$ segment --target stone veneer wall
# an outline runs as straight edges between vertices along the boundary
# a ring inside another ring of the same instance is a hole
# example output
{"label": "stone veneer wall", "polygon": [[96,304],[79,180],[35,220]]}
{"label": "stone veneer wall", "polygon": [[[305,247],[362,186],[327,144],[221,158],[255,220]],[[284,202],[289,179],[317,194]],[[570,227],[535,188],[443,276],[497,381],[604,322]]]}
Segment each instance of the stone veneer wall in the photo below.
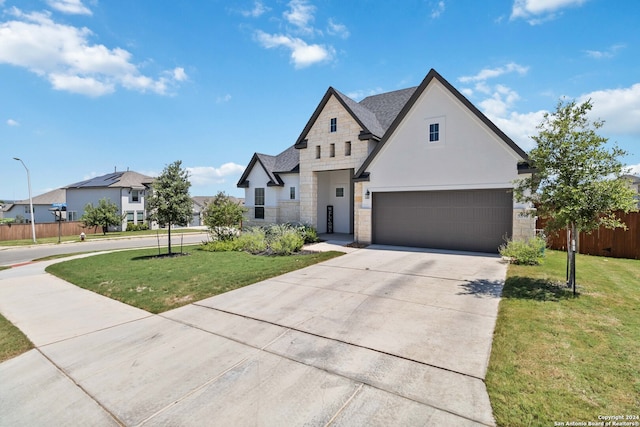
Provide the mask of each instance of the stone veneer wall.
{"label": "stone veneer wall", "polygon": [[269,207],[265,206],[265,219],[254,219],[254,206],[244,206],[249,210],[244,214],[243,228],[246,227],[262,226],[276,223],[277,221],[278,207]]}
{"label": "stone veneer wall", "polygon": [[296,200],[278,200],[279,207],[278,205],[277,223],[295,223],[300,222],[300,202]]}
{"label": "stone veneer wall", "polygon": [[536,222],[535,209],[514,208],[513,213],[513,229],[512,240],[525,240],[534,237],[536,233]]}
{"label": "stone veneer wall", "polygon": [[354,185],[354,240],[359,243],[368,244],[372,243],[372,211],[370,207],[366,207],[363,202],[364,182],[356,182]]}
{"label": "stone veneer wall", "polygon": [[[361,128],[336,98],[332,96],[328,101],[307,135],[307,148],[300,150],[300,221],[317,227],[317,197],[318,185],[316,172],[321,171],[350,169],[357,170],[367,157],[371,149],[369,141],[362,141],[358,139]],[[329,132],[331,118],[337,118],[337,132]],[[345,142],[351,142],[351,155],[345,156]],[[331,143],[335,144],[335,156],[330,158],[330,147]],[[321,159],[316,158],[316,146],[321,146]],[[353,209],[357,209],[357,202]]]}

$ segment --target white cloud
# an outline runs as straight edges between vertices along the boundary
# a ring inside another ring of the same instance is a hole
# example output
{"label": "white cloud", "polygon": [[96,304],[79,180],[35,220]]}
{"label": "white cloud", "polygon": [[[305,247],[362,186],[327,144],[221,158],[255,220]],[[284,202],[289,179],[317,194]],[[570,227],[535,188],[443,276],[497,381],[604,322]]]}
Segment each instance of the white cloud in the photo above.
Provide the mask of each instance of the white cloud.
{"label": "white cloud", "polygon": [[461,83],[466,83],[484,81],[488,79],[498,77],[510,73],[515,72],[521,75],[527,74],[529,67],[523,66],[512,62],[503,67],[499,67],[491,69],[483,69],[477,74],[473,76],[463,76],[458,79]]}
{"label": "white cloud", "polygon": [[556,18],[559,11],[564,8],[580,6],[587,1],[585,0],[514,0],[512,11],[510,19],[516,19],[521,18],[526,20],[531,25],[536,25],[549,20]]}
{"label": "white cloud", "polygon": [[445,2],[440,0],[432,10],[430,15],[432,19],[435,19],[440,17],[445,10]]}
{"label": "white cloud", "polygon": [[298,28],[302,33],[313,33],[314,29],[310,25],[314,20],[315,6],[311,5],[305,0],[292,0],[288,3],[290,9],[283,13],[284,18],[291,24]]}
{"label": "white cloud", "polygon": [[622,49],[627,46],[621,44],[612,45],[612,46],[606,50],[602,51],[592,50],[585,50],[585,53],[590,57],[596,59],[606,59],[614,57],[618,51]]}
{"label": "white cloud", "polygon": [[485,98],[476,103],[481,111],[499,128],[525,150],[531,149],[535,144],[530,136],[538,134],[536,128],[543,118],[545,111],[540,111],[525,113],[519,113],[514,111],[516,104],[520,97],[516,91],[503,84],[490,85],[487,81],[514,72],[520,75],[526,74],[529,68],[515,63],[510,63],[505,66],[491,69],[484,69],[474,75],[460,77],[458,80],[464,83],[475,83],[474,88],[462,88],[461,92],[466,96],[470,97],[477,93]]}
{"label": "white cloud", "polygon": [[360,90],[347,93],[346,95],[350,98],[358,101],[363,99],[366,97],[375,95],[383,93],[383,89],[378,87],[379,88],[364,90]]}
{"label": "white cloud", "polygon": [[207,166],[187,167],[186,169],[189,173],[189,179],[192,184],[197,186],[211,184],[220,184],[226,182],[227,177],[238,176],[244,171],[245,167],[244,166],[230,162],[222,165],[218,168]]}
{"label": "white cloud", "polygon": [[633,175],[635,175],[640,176],[640,164],[635,164],[637,165],[627,165],[626,168],[630,169],[629,173]]}
{"label": "white cloud", "polygon": [[247,17],[251,17],[255,18],[259,17],[270,10],[271,9],[267,7],[260,1],[256,1],[255,0],[253,9],[249,10],[242,11],[240,12],[243,16]]}
{"label": "white cloud", "polygon": [[232,98],[233,97],[229,94],[225,94],[224,96],[220,96],[216,98],[216,103],[224,103],[229,102]]}
{"label": "white cloud", "polygon": [[6,122],[7,125],[10,126],[15,127],[20,126],[19,122],[13,119],[8,119]]}
{"label": "white cloud", "polygon": [[275,34],[275,35],[268,34],[262,31],[256,31],[256,39],[266,48],[272,48],[283,47],[291,51],[291,60],[296,68],[303,68],[314,64],[331,60],[335,54],[334,49],[330,46],[326,46],[315,44],[310,45],[300,38],[295,38],[288,35]]}
{"label": "white cloud", "polygon": [[91,10],[82,4],[82,0],[47,0],[48,5],[54,9],[60,12],[70,14],[92,15]]}
{"label": "white cloud", "polygon": [[327,25],[327,34],[338,36],[346,40],[350,35],[349,31],[345,25],[334,22],[332,18],[330,18]]}
{"label": "white cloud", "polygon": [[175,81],[182,82],[188,80],[188,77],[183,67],[178,67],[171,71],[172,76]]}
{"label": "white cloud", "polygon": [[599,118],[605,121],[603,129],[611,134],[618,135],[631,135],[640,137],[640,82],[626,88],[608,89],[590,92],[579,97],[577,102],[581,103],[591,98],[593,106],[591,113],[592,118]]}
{"label": "white cloud", "polygon": [[14,7],[8,11],[15,19],[0,23],[0,63],[5,63],[25,68],[49,80],[54,89],[91,96],[100,96],[114,92],[118,85],[128,89],[144,92],[150,91],[159,94],[167,94],[179,83],[188,77],[182,68],[164,72],[161,77],[156,79],[141,74],[137,66],[131,62],[132,56],[130,52],[120,48],[110,49],[103,45],[91,43],[89,39],[93,34],[87,27],[80,28],[55,22],[48,12],[25,13]]}

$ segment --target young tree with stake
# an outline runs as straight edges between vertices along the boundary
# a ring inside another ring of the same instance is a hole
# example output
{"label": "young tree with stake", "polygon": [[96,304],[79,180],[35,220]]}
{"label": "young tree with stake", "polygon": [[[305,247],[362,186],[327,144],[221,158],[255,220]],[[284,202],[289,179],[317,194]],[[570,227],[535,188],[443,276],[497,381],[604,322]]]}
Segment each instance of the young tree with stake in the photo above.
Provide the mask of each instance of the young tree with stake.
{"label": "young tree with stake", "polygon": [[578,104],[574,101],[560,100],[555,112],[545,114],[537,136],[532,137],[536,144],[529,154],[530,164],[535,171],[531,176],[516,182],[515,194],[518,201],[534,203],[539,216],[547,219],[546,228],[549,232],[567,229],[567,276],[569,286],[576,292],[575,263],[576,242],[579,231],[589,232],[602,226],[609,228],[627,227],[616,215],[617,211],[629,212],[637,208],[633,193],[622,176],[626,172],[620,158],[628,154],[615,144],[608,145],[608,139],[597,134],[604,122],[600,120],[590,121],[587,116],[592,107],[591,100]]}

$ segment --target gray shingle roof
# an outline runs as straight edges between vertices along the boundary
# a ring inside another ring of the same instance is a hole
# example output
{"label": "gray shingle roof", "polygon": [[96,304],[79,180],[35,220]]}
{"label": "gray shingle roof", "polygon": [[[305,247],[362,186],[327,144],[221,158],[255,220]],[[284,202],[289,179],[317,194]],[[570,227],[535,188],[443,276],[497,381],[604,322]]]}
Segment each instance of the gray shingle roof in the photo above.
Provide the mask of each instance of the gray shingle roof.
{"label": "gray shingle roof", "polygon": [[153,182],[154,178],[131,171],[124,172],[116,172],[92,178],[66,186],[65,188],[109,188],[144,188]]}
{"label": "gray shingle roof", "polygon": [[[59,188],[33,197],[32,200],[34,205],[51,205],[54,203],[66,203],[66,192],[63,188]],[[12,203],[5,206],[6,211],[10,210],[13,205],[29,205],[30,202],[28,198],[24,200],[16,201]]]}
{"label": "gray shingle roof", "polygon": [[283,185],[283,181],[280,179],[279,174],[297,171],[299,164],[299,151],[293,146],[291,146],[276,156],[273,156],[261,153],[255,153],[249,165],[238,182],[237,187],[244,187],[249,174],[257,161],[262,165],[270,180],[266,185],[274,185],[278,186]]}
{"label": "gray shingle roof", "polygon": [[411,88],[394,91],[371,96],[364,98],[359,104],[363,108],[373,113],[380,125],[381,133],[377,133],[371,128],[368,129],[375,135],[381,137],[383,136],[417,88],[417,86]]}

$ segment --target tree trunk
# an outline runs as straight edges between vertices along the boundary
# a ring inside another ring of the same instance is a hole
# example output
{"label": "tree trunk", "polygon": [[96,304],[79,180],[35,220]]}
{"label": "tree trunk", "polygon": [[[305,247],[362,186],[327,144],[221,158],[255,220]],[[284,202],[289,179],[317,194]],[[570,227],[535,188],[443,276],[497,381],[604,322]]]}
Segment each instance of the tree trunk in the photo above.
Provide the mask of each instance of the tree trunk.
{"label": "tree trunk", "polygon": [[569,279],[568,286],[572,287],[573,295],[576,296],[576,228],[575,223],[571,223],[571,236],[570,247],[568,247],[568,251],[570,251],[569,275]]}
{"label": "tree trunk", "polygon": [[172,254],[171,243],[171,222],[169,222],[168,227],[168,254],[170,255]]}
{"label": "tree trunk", "polygon": [[571,258],[570,257],[571,240],[570,233],[570,228],[571,227],[567,226],[566,233],[566,240],[567,246],[566,244],[567,251],[566,272],[566,283],[569,284],[569,275]]}

